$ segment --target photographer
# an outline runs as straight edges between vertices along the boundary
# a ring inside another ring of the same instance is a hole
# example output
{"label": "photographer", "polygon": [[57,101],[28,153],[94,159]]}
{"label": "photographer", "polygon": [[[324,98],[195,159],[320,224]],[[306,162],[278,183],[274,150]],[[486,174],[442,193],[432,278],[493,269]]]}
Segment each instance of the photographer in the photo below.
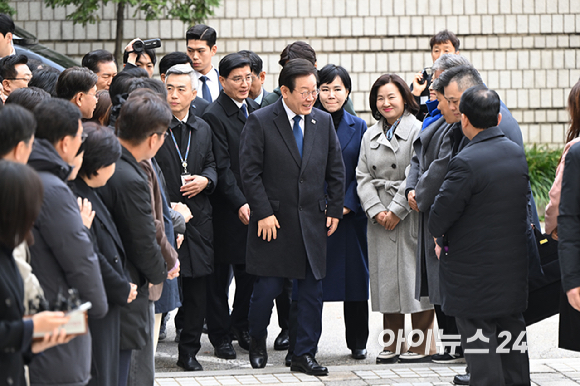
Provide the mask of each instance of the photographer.
{"label": "photographer", "polygon": [[[419,113],[415,114],[418,120],[422,121],[428,112],[427,102],[430,96],[429,89],[432,79],[431,67],[427,67],[416,74],[410,87],[415,100],[420,107]],[[459,54],[460,41],[454,34],[446,29],[441,31],[431,38],[430,43],[432,59],[434,63],[442,54]]]}
{"label": "photographer", "polygon": [[142,40],[137,38],[131,41],[125,48],[123,56],[123,63],[125,68],[130,69],[128,68],[138,67],[146,70],[150,78],[153,76],[153,73],[156,62],[156,57],[155,48],[158,48],[162,45],[159,39]]}

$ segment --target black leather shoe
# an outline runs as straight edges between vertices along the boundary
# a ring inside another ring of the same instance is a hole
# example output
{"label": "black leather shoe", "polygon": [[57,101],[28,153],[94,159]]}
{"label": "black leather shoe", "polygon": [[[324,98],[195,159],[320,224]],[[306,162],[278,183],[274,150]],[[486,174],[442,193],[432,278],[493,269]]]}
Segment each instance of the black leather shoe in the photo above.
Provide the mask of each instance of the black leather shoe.
{"label": "black leather shoe", "polygon": [[176,335],[174,341],[177,343],[179,343],[180,339],[180,334],[181,336],[182,329],[176,329]]}
{"label": "black leather shoe", "polygon": [[250,336],[248,330],[241,330],[236,328],[232,328],[232,340],[237,340],[240,347],[245,350],[249,350],[250,346]]}
{"label": "black leather shoe", "polygon": [[367,354],[367,350],[365,349],[354,349],[352,350],[351,351],[351,357],[354,359],[359,360],[366,359]]}
{"label": "black leather shoe", "polygon": [[314,357],[309,354],[307,354],[300,356],[292,356],[291,366],[290,370],[302,372],[308,375],[319,376],[324,376],[328,375],[328,369],[325,367],[319,365]]}
{"label": "black leather shoe", "polygon": [[222,343],[215,347],[214,348],[214,353],[216,357],[224,359],[235,359],[236,357],[236,353],[231,342],[230,342],[227,338],[222,341]]}
{"label": "black leather shoe", "polygon": [[249,358],[252,368],[263,368],[267,365],[268,357],[266,343],[266,337],[258,340],[251,337],[250,340]]}
{"label": "black leather shoe", "polygon": [[179,357],[177,364],[178,366],[183,368],[186,371],[202,371],[203,367],[201,365],[194,356],[188,356],[184,357]]}
{"label": "black leather shoe", "polygon": [[275,340],[274,345],[274,349],[278,351],[288,350],[289,346],[289,330],[285,329],[283,329],[280,333]]}
{"label": "black leather shoe", "polygon": [[468,374],[459,374],[454,376],[453,383],[456,385],[469,385],[470,381],[470,373],[466,373]]}
{"label": "black leather shoe", "polygon": [[291,367],[291,365],[293,353],[289,351],[286,355],[285,358],[285,366],[287,367]]}

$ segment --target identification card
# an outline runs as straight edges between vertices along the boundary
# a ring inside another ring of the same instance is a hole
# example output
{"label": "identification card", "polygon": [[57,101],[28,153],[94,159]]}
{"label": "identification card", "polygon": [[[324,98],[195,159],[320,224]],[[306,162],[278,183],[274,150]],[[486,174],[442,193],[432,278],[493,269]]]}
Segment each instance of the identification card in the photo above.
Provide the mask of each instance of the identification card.
{"label": "identification card", "polygon": [[182,174],[181,177],[182,186],[187,185],[185,184],[189,181],[186,180],[187,177],[191,177],[191,175],[189,174]]}

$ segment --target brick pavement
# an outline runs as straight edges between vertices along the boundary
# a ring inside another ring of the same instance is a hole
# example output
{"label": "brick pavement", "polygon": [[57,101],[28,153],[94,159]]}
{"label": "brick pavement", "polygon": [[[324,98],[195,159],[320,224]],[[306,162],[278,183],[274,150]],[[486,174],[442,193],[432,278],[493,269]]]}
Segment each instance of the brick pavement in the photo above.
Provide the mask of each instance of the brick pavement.
{"label": "brick pavement", "polygon": [[[464,372],[465,367],[461,365],[440,365],[428,363],[410,365],[406,364],[382,365],[337,366],[329,366],[329,375],[325,377],[316,377],[294,372],[290,372],[288,368],[278,367],[268,367],[262,370],[244,369],[235,369],[215,371],[208,371],[197,373],[178,372],[158,373],[156,377],[156,385],[161,386],[232,386],[236,385],[251,386],[277,386],[283,384],[287,386],[360,386],[371,385],[422,386],[437,386],[452,385],[452,379],[455,374]],[[530,359],[532,386],[559,386],[580,385],[580,358],[559,358],[555,359]]]}

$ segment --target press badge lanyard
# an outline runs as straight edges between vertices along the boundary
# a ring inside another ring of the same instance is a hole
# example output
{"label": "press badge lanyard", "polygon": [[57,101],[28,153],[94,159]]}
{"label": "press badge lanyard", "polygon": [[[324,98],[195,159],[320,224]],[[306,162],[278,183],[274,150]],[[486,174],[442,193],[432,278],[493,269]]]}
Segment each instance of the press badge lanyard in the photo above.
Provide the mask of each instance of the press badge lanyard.
{"label": "press badge lanyard", "polygon": [[188,174],[187,167],[188,166],[187,161],[190,149],[191,139],[191,129],[189,132],[188,144],[185,156],[185,160],[183,156],[182,158],[181,152],[177,143],[174,135],[171,128],[169,128],[170,133],[171,135],[178,154],[180,158],[184,171],[183,174]]}

